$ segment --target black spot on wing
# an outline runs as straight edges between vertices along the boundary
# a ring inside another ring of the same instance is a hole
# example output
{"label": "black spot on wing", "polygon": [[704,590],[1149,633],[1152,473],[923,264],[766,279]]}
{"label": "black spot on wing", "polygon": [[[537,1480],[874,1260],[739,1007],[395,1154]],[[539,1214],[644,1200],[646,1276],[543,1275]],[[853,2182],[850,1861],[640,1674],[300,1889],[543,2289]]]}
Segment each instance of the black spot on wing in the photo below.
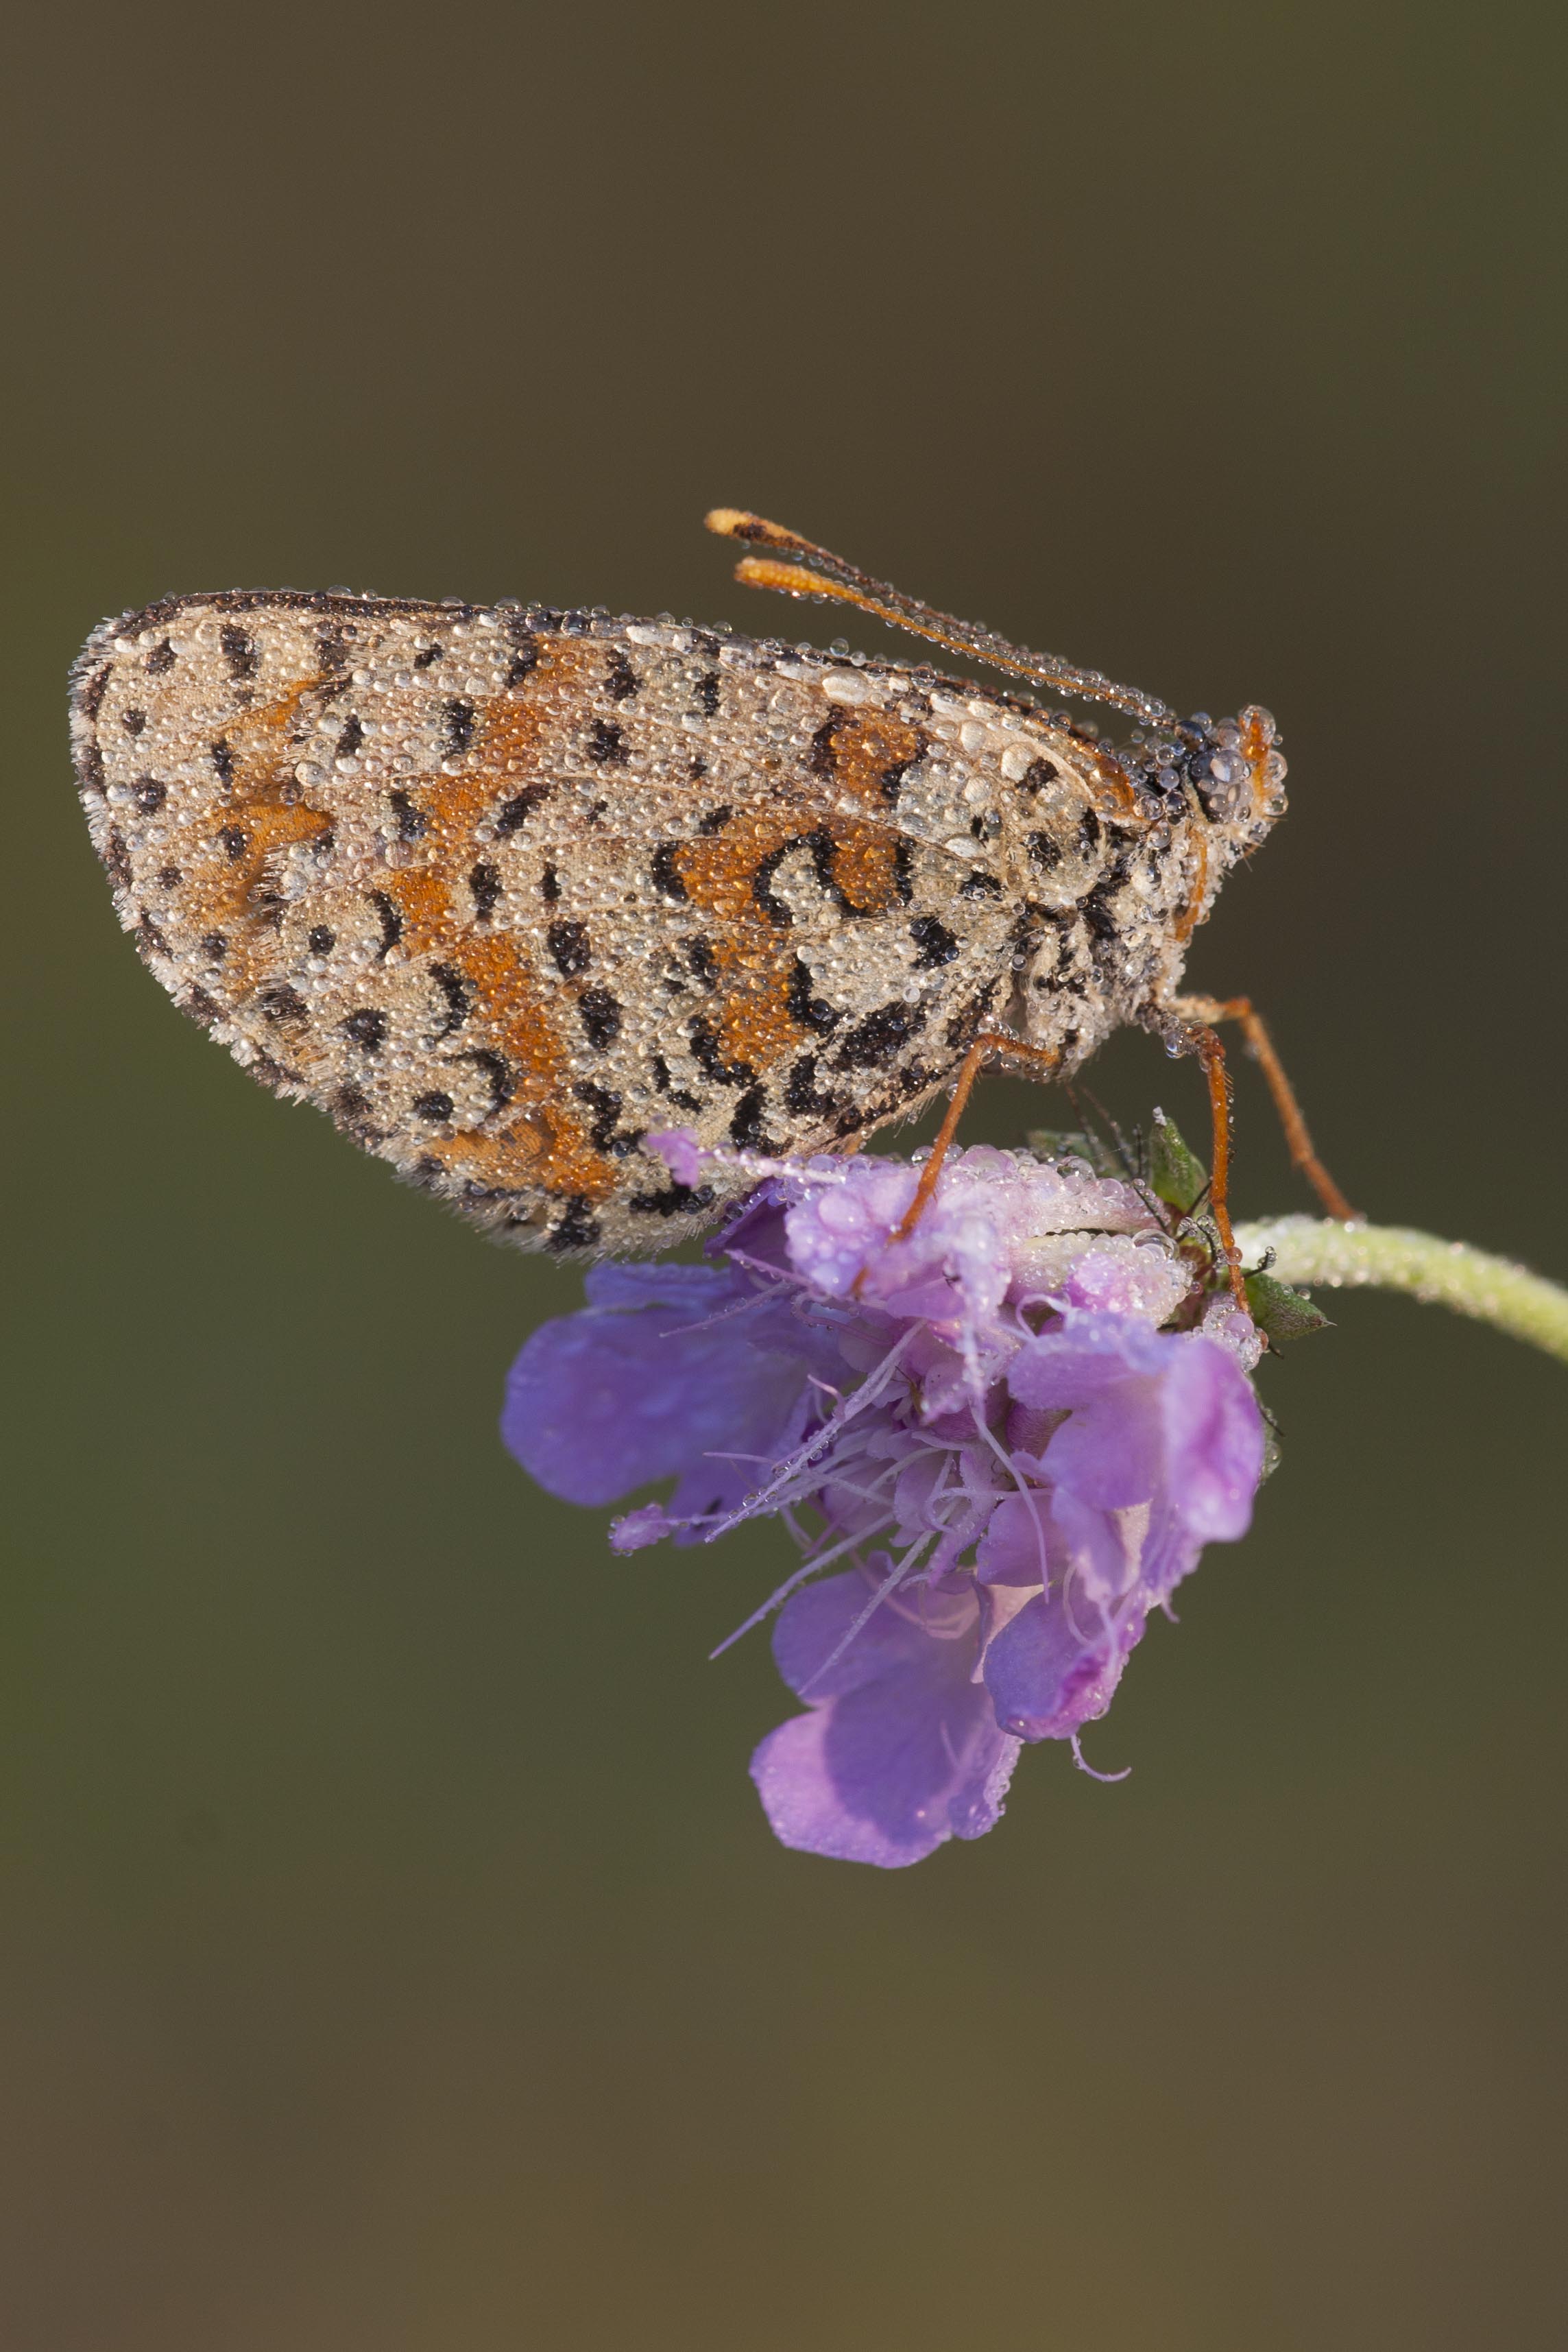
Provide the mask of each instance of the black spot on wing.
{"label": "black spot on wing", "polygon": [[623,730],[615,723],[596,719],[591,725],[585,747],[588,757],[598,764],[623,763],[629,757],[629,749]]}
{"label": "black spot on wing", "polygon": [[376,909],[382,930],[382,938],[377,959],[383,961],[392,949],[401,941],[403,928],[402,913],[389,895],[385,891],[378,890],[366,894]]}
{"label": "black spot on wing", "polygon": [[896,999],[870,1013],[846,1034],[833,1058],[832,1067],[839,1068],[882,1066],[894,1058],[906,1042],[925,1025],[925,1013],[923,1008]]}
{"label": "black spot on wing", "polygon": [[468,877],[468,886],[473,898],[476,921],[482,923],[488,920],[503,895],[503,885],[499,870],[495,865],[481,859],[471,868]]}
{"label": "black spot on wing", "polygon": [[331,953],[336,944],[336,935],[331,927],[322,924],[312,927],[308,934],[307,944],[308,951],[313,955],[324,957]]}
{"label": "black spot on wing", "polygon": [[510,798],[497,812],[494,820],[497,833],[505,837],[517,832],[531,815],[550,795],[553,788],[549,782],[538,782],[527,786]]}
{"label": "black spot on wing", "polygon": [[549,952],[559,972],[565,977],[576,976],[588,970],[591,962],[591,951],[588,926],[582,921],[560,919],[549,926],[547,940]]}
{"label": "black spot on wing", "polygon": [[223,624],[220,632],[220,644],[232,677],[236,681],[248,679],[256,676],[259,667],[259,652],[255,641],[236,623]]}
{"label": "black spot on wing", "polygon": [[517,638],[509,667],[503,684],[504,690],[515,691],[525,684],[537,667],[539,656],[538,639],[529,633]]}
{"label": "black spot on wing", "polygon": [[766,1102],[766,1088],[759,1084],[746,1089],[737,1103],[729,1125],[730,1139],[739,1148],[768,1151],[773,1149],[763,1131],[762,1116]]}
{"label": "black spot on wing", "polygon": [[784,1088],[784,1103],[787,1110],[796,1117],[828,1117],[838,1111],[841,1104],[836,1097],[820,1090],[817,1085],[818,1058],[813,1053],[800,1057],[790,1068]]}
{"label": "black spot on wing", "polygon": [[345,719],[337,742],[335,755],[340,758],[351,757],[357,754],[362,746],[364,739],[363,722],[358,715],[350,713]]}
{"label": "black spot on wing", "polygon": [[593,1215],[586,1196],[573,1195],[568,1201],[563,1213],[546,1236],[545,1247],[553,1252],[561,1252],[570,1248],[591,1247],[599,1242],[601,1231],[599,1222]]}
{"label": "black spot on wing", "polygon": [[[752,878],[751,898],[773,923],[782,928],[793,926],[794,918],[791,908],[773,895],[772,885],[781,864],[791,853],[804,845],[814,845],[819,839],[827,845],[829,857],[831,851],[831,836],[823,833],[819,835],[796,835],[780,844],[759,861]],[[819,876],[822,868],[819,860]]]}
{"label": "black spot on wing", "polygon": [[622,1023],[622,1008],[610,992],[599,986],[583,991],[578,1001],[578,1009],[588,1041],[598,1051],[609,1046],[620,1034]]}
{"label": "black spot on wing", "polygon": [[605,690],[612,700],[621,701],[635,697],[640,689],[641,680],[624,652],[617,647],[612,653],[604,683]]}
{"label": "black spot on wing", "polygon": [[492,1116],[512,1100],[516,1087],[516,1074],[507,1058],[493,1048],[480,1048],[460,1055],[454,1058],[472,1063],[488,1077],[491,1086],[492,1098],[487,1116]]}
{"label": "black spot on wing", "polygon": [[388,1024],[386,1013],[378,1007],[360,1007],[345,1018],[341,1025],[347,1035],[368,1055],[378,1052],[384,1041]]}
{"label": "black spot on wing", "polygon": [[167,785],[148,773],[138,778],[132,788],[134,797],[138,806],[144,814],[151,815],[162,806],[167,797]]}
{"label": "black spot on wing", "polygon": [[472,1005],[473,992],[470,984],[456,968],[444,961],[430,965],[430,973],[444,1001],[445,1017],[433,1042],[439,1042],[463,1024]]}
{"label": "black spot on wing", "polygon": [[825,1034],[831,1033],[842,1018],[841,1013],[824,999],[816,994],[814,978],[805,962],[797,956],[792,966],[787,995],[788,1008],[794,1018],[803,1025]]}
{"label": "black spot on wing", "polygon": [[439,644],[432,644],[423,647],[415,654],[412,666],[414,670],[425,670],[443,658],[443,649]]}
{"label": "black spot on wing", "polygon": [[685,940],[685,946],[688,965],[694,975],[704,986],[711,989],[716,986],[719,975],[716,957],[711,941],[705,936],[699,934]]}
{"label": "black spot on wing", "polygon": [[656,1089],[667,1097],[672,1104],[694,1114],[699,1112],[704,1107],[694,1096],[683,1089],[674,1088],[668,1066],[663,1055],[655,1052],[649,1056],[649,1066]]}
{"label": "black spot on wing", "polygon": [[630,1212],[664,1217],[701,1212],[712,1206],[716,1195],[710,1184],[695,1188],[672,1181],[664,1191],[643,1192],[632,1195],[627,1204]]}
{"label": "black spot on wing", "polygon": [[465,698],[451,698],[444,704],[444,757],[454,759],[463,756],[472,746],[476,719],[475,704]]}
{"label": "black spot on wing", "polygon": [[744,1061],[728,1064],[722,1059],[718,1032],[714,1024],[704,1015],[697,1015],[689,1024],[688,1035],[693,1057],[706,1076],[724,1086],[745,1087],[756,1084],[757,1073],[751,1065]]}
{"label": "black spot on wing", "polygon": [[[856,719],[839,710],[824,721],[813,734],[807,761],[810,771],[824,779],[832,776],[839,758],[837,738],[841,731],[852,731],[860,724]],[[906,773],[921,761],[929,746],[922,737],[914,751],[904,759],[889,762],[877,775],[879,793],[890,806],[896,805]]]}
{"label": "black spot on wing", "polygon": [[915,918],[910,926],[911,936],[918,950],[915,964],[916,970],[938,968],[953,961],[959,952],[958,942],[952,931],[935,916],[929,914]]}
{"label": "black spot on wing", "polygon": [[298,1087],[301,1083],[299,1074],[287,1068],[264,1051],[258,1051],[247,1066],[249,1076],[272,1092],[281,1094],[292,1086]]}
{"label": "black spot on wing", "polygon": [[392,789],[387,796],[395,818],[399,840],[406,842],[417,841],[425,835],[429,828],[429,820],[426,814],[414,805],[409,793],[402,789]]}
{"label": "black spot on wing", "polygon": [[146,666],[148,672],[155,676],[164,674],[173,667],[177,657],[169,638],[165,638],[147,654]]}
{"label": "black spot on wing", "polygon": [[664,896],[677,902],[685,902],[689,896],[686,887],[674,864],[678,844],[665,843],[658,845],[653,854],[650,869],[653,881]]}
{"label": "black spot on wing", "polygon": [[645,1129],[622,1129],[619,1125],[622,1098],[619,1092],[586,1079],[576,1084],[572,1090],[575,1097],[588,1104],[594,1113],[594,1121],[590,1132],[590,1140],[595,1150],[622,1158],[641,1145]]}
{"label": "black spot on wing", "polygon": [[706,813],[698,821],[696,828],[699,835],[711,835],[719,832],[730,820],[734,814],[733,804],[724,804]]}
{"label": "black spot on wing", "polygon": [[235,770],[235,757],[229,743],[221,738],[210,746],[210,755],[214,771],[221,784],[226,788],[232,784]]}
{"label": "black spot on wing", "polygon": [[265,987],[259,992],[258,1002],[264,1015],[268,1021],[302,1020],[308,1017],[308,1008],[304,1000],[291,985],[286,982],[275,982]]}
{"label": "black spot on wing", "polygon": [[590,1131],[590,1140],[594,1149],[603,1151],[609,1148],[615,1136],[622,1097],[618,1091],[602,1087],[591,1081],[582,1081],[575,1085],[572,1090],[575,1097],[587,1103],[595,1114],[594,1123]]}
{"label": "black spot on wing", "polygon": [[146,712],[141,709],[128,708],[121,713],[120,723],[125,731],[134,737],[138,737],[144,731],[147,722]]}

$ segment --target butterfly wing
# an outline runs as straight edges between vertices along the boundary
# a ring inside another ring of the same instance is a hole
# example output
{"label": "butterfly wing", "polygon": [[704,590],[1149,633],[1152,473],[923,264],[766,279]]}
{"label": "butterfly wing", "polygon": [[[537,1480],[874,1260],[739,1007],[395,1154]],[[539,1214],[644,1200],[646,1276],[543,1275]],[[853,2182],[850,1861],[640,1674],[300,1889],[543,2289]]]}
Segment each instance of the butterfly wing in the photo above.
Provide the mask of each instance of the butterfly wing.
{"label": "butterfly wing", "polygon": [[95,632],[75,670],[74,721],[82,798],[124,922],[162,983],[267,1085],[316,1102],[366,1147],[509,1238],[559,1249],[668,1246],[754,1179],[742,1168],[695,1192],[675,1181],[647,1134],[689,1128],[702,1143],[790,1154],[847,1146],[928,1097],[1011,990],[1019,906],[1000,810],[1033,755],[1065,738],[983,701],[1013,733],[959,758],[960,726],[916,674],[652,622],[283,593],[174,599]]}

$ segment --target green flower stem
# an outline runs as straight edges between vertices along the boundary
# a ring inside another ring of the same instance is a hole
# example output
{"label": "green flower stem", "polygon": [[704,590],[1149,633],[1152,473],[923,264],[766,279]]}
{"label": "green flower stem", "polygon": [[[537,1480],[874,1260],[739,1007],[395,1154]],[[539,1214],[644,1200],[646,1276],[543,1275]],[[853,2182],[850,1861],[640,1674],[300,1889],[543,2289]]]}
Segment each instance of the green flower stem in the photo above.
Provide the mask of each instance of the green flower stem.
{"label": "green flower stem", "polygon": [[1417,1231],[1289,1216],[1238,1225],[1235,1234],[1246,1265],[1254,1269],[1271,1250],[1273,1275],[1290,1285],[1375,1287],[1397,1291],[1481,1320],[1568,1362],[1568,1290],[1501,1258],[1460,1243],[1447,1242]]}

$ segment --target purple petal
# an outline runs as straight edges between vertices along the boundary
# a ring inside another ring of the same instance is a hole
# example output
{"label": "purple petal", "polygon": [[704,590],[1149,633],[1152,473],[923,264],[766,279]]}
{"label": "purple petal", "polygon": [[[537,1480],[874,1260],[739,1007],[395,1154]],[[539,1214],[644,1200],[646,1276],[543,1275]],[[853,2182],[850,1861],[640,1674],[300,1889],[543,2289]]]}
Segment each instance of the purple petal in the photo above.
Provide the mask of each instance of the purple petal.
{"label": "purple petal", "polygon": [[878,1610],[826,1673],[821,1671],[874,1589],[853,1571],[800,1592],[787,1604],[775,1633],[774,1652],[786,1681],[811,1691],[811,1711],[779,1727],[761,1742],[752,1759],[752,1774],[774,1832],[789,1847],[894,1868],[920,1860],[951,1837],[974,1838],[991,1829],[998,1816],[1019,1743],[999,1731],[986,1687],[972,1681],[977,1645],[973,1631],[954,1640],[939,1639],[887,1605]]}
{"label": "purple petal", "polygon": [[675,1182],[689,1187],[695,1187],[702,1180],[706,1158],[695,1130],[688,1127],[648,1133],[644,1139],[646,1148],[657,1152],[665,1161]]}
{"label": "purple petal", "polygon": [[1071,1314],[1061,1328],[1043,1334],[1020,1349],[1009,1372],[1009,1390],[1027,1407],[1066,1409],[1070,1416],[1050,1440],[1043,1459],[1044,1471],[1057,1484],[1102,1509],[1124,1508],[1164,1496],[1200,1539],[1232,1538],[1245,1531],[1262,1463],[1262,1422],[1247,1377],[1231,1353],[1199,1333],[1155,1333],[1134,1318],[1103,1314]]}
{"label": "purple petal", "polygon": [[1108,1311],[1069,1309],[1060,1324],[1024,1342],[1009,1366],[1008,1383],[1018,1402],[1041,1409],[1071,1409],[1102,1393],[1132,1375],[1159,1371],[1176,1336],[1155,1332],[1140,1318]]}
{"label": "purple petal", "polygon": [[1102,1510],[1122,1509],[1150,1501],[1165,1467],[1164,1423],[1160,1410],[1160,1383],[1147,1379],[1127,1379],[1072,1412],[1051,1440],[1041,1462],[1046,1476]]}
{"label": "purple petal", "polygon": [[1051,1497],[1048,1491],[1034,1487],[1027,1496],[1020,1493],[1002,1496],[993,1510],[976,1551],[976,1569],[980,1581],[988,1585],[1044,1585],[1051,1564]]}
{"label": "purple petal", "polygon": [[688,1488],[695,1473],[698,1501],[684,1491],[676,1502],[685,1515],[747,1492],[761,1477],[760,1467],[704,1462],[711,1452],[770,1455],[791,1425],[805,1385],[801,1360],[756,1349],[750,1311],[708,1319],[751,1296],[750,1285],[729,1272],[690,1266],[601,1266],[589,1275],[590,1307],[543,1325],[528,1340],[511,1367],[501,1427],[506,1445],[539,1484],[570,1502],[604,1504],[653,1479],[686,1472]]}
{"label": "purple petal", "polygon": [[1264,1442],[1262,1418],[1251,1386],[1237,1360],[1219,1343],[1196,1335],[1181,1343],[1180,1363],[1166,1384],[1163,1401],[1170,1490],[1188,1528],[1199,1540],[1234,1540],[1245,1533],[1250,1522],[1253,1499],[1262,1474]]}
{"label": "purple petal", "polygon": [[1143,1630],[1142,1612],[1134,1612],[1118,1621],[1107,1620],[1072,1580],[1068,1588],[1071,1602],[1061,1589],[1031,1598],[987,1647],[984,1675],[999,1723],[1009,1733],[1030,1741],[1066,1737],[1106,1711],[1127,1654]]}
{"label": "purple petal", "polygon": [[780,1675],[790,1689],[817,1702],[846,1695],[876,1677],[920,1665],[932,1639],[904,1612],[907,1604],[877,1608],[846,1648],[840,1649],[879,1582],[854,1570],[822,1579],[795,1594],[779,1616],[772,1638],[773,1655]]}
{"label": "purple petal", "polygon": [[1134,1576],[1142,1578],[1146,1547],[1139,1542],[1145,1513],[1124,1513],[1084,1501],[1063,1486],[1053,1489],[1051,1500],[1051,1521],[1078,1584],[1093,1603],[1107,1604],[1121,1598]]}

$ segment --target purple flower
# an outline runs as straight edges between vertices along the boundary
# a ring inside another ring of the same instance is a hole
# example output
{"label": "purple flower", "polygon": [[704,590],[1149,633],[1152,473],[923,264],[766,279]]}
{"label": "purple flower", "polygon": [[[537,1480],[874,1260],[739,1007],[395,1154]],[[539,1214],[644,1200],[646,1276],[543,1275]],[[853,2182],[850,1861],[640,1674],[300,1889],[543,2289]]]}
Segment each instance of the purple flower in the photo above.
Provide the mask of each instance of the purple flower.
{"label": "purple flower", "polygon": [[817,1351],[816,1335],[765,1297],[740,1268],[606,1265],[589,1272],[583,1311],[546,1324],[526,1344],[511,1368],[502,1421],[504,1442],[543,1486],[570,1502],[601,1505],[653,1480],[676,1475],[674,1514],[698,1530],[712,1516],[735,1510],[758,1483],[758,1471],[800,1434],[807,1401],[806,1382]]}
{"label": "purple flower", "polygon": [[662,1539],[710,1540],[747,1518],[778,1514],[801,1546],[802,1566],[739,1631],[779,1609],[773,1648],[781,1674],[807,1707],[764,1739],[751,1767],[771,1826],[787,1845],[896,1867],[995,1824],[1020,1743],[1077,1737],[1106,1707],[1147,1616],[1196,1565],[1205,1543],[1242,1535],[1263,1466],[1262,1422],[1249,1377],[1262,1342],[1197,1254],[1176,1245],[1157,1202],[1083,1166],[980,1149],[950,1157],[928,1208],[906,1241],[893,1241],[919,1172],[905,1163],[863,1159],[762,1165],[765,1180],[715,1246],[716,1266],[599,1267],[588,1277],[589,1307],[537,1331],[513,1366],[503,1424],[507,1444],[543,1485],[571,1500],[601,1503],[659,1477],[678,1480],[668,1505],[648,1504],[616,1523],[611,1540],[626,1552]]}
{"label": "purple flower", "polygon": [[867,1616],[883,1578],[859,1570],[833,1575],[794,1594],[779,1619],[772,1648],[784,1680],[813,1705],[768,1735],[756,1751],[750,1769],[771,1823],[784,1843],[839,1858],[895,1867],[923,1856],[950,1836],[978,1837],[996,1822],[1021,1741],[1000,1729],[987,1688],[977,1678],[979,1607],[971,1590],[935,1591],[920,1582],[890,1595]]}

